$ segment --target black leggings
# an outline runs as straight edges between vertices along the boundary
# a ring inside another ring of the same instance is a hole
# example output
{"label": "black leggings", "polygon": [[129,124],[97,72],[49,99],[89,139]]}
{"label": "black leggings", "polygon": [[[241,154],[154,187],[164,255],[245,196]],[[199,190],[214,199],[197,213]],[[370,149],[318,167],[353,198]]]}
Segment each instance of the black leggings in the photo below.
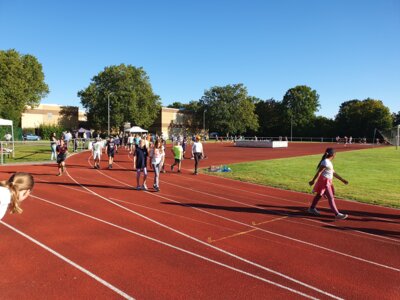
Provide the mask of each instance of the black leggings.
{"label": "black leggings", "polygon": [[198,165],[202,155],[202,153],[194,153],[195,167],[195,173],[197,173]]}

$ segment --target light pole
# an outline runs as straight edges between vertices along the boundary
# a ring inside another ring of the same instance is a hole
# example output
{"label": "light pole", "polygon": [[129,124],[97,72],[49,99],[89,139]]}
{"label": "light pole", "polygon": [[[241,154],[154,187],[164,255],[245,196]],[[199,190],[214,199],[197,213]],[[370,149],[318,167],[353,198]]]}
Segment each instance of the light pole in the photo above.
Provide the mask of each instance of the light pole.
{"label": "light pole", "polygon": [[203,129],[205,135],[205,114],[207,111],[207,110],[206,108],[203,112]]}
{"label": "light pole", "polygon": [[109,92],[107,97],[108,99],[108,136],[110,136],[110,95],[114,93],[113,92]]}

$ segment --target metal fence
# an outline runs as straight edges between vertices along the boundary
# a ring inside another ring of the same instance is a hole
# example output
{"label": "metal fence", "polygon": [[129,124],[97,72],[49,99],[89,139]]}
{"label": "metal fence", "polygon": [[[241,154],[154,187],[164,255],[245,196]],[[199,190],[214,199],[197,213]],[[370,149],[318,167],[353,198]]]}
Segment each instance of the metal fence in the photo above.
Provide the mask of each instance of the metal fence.
{"label": "metal fence", "polygon": [[[0,165],[12,162],[24,161],[20,156],[29,157],[37,156],[37,159],[32,159],[27,161],[50,161],[51,153],[51,146],[49,141],[39,140],[41,141],[14,141],[14,150],[11,142],[0,141]],[[85,139],[80,138],[68,141],[68,148],[69,152],[81,152],[88,149],[90,145],[93,141],[93,139]],[[41,160],[42,156],[44,158]]]}

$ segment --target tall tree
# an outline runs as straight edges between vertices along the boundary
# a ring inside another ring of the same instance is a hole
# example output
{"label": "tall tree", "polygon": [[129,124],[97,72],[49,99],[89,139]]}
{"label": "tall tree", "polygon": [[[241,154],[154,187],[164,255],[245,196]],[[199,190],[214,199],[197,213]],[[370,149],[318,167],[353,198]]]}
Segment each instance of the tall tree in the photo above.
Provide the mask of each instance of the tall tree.
{"label": "tall tree", "polygon": [[257,134],[260,136],[268,137],[275,136],[284,135],[285,129],[281,124],[282,116],[282,107],[281,102],[277,101],[273,99],[268,99],[268,100],[256,102],[255,107],[255,111],[258,117],[259,124],[259,128]]}
{"label": "tall tree", "polygon": [[286,129],[292,124],[295,131],[295,127],[302,127],[313,119],[320,106],[319,100],[319,96],[316,91],[305,85],[300,85],[302,86],[297,86],[288,90],[284,96],[282,102],[283,107],[285,116],[285,120],[283,120],[286,124]]}
{"label": "tall tree", "polygon": [[49,93],[49,89],[44,80],[44,74],[42,70],[42,66],[34,56],[28,54],[26,55],[22,55],[13,49],[12,50],[0,51],[0,117],[14,120],[14,124],[19,124],[22,112],[24,112],[27,105],[34,107],[41,103],[39,101]]}
{"label": "tall tree", "polygon": [[395,126],[400,125],[400,110],[397,114],[395,113],[392,114],[393,122],[393,126]]}
{"label": "tall tree", "polygon": [[108,121],[108,101],[110,104],[110,128],[121,128],[124,122],[130,122],[136,125],[146,127],[150,126],[154,122],[161,107],[160,97],[154,93],[150,83],[149,78],[143,68],[139,68],[129,65],[122,64],[117,66],[111,66],[107,67],[97,75],[92,78],[92,81],[87,88],[78,92],[81,102],[87,113],[88,123],[93,129],[100,130],[106,130]]}
{"label": "tall tree", "polygon": [[259,125],[258,124],[257,116],[255,113],[255,103],[257,99],[248,95],[247,90],[242,84],[234,84],[221,87],[213,87],[205,92],[199,102],[202,109],[198,110],[205,115],[204,116],[207,121],[207,127],[212,131],[216,131],[222,134],[228,133],[231,134],[240,134],[246,132],[248,129],[257,130]]}
{"label": "tall tree", "polygon": [[361,101],[356,99],[348,101],[342,103],[336,116],[335,121],[340,135],[348,135],[364,137],[372,136],[375,128],[381,130],[385,130],[391,128],[393,120],[389,108],[386,107],[381,100],[376,100],[368,98]]}

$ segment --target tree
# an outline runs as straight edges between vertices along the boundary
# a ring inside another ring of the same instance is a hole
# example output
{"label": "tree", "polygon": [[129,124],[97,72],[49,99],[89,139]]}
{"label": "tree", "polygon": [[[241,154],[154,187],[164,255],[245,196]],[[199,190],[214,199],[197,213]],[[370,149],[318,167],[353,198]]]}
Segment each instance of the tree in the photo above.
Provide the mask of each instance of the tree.
{"label": "tree", "polygon": [[13,120],[15,124],[20,124],[21,115],[24,111],[27,105],[34,107],[41,103],[39,101],[49,93],[49,89],[47,85],[44,81],[44,74],[42,70],[42,66],[34,56],[28,54],[26,55],[22,55],[15,50],[0,51],[0,117]]}
{"label": "tree", "polygon": [[267,137],[283,135],[285,128],[283,128],[281,124],[282,116],[282,107],[281,102],[277,101],[273,99],[269,99],[264,101],[259,101],[255,103],[255,113],[257,114],[259,123],[259,128],[257,134],[259,136]]}
{"label": "tree", "polygon": [[301,86],[297,86],[288,90],[284,96],[282,102],[285,118],[286,128],[291,125],[295,128],[296,127],[302,127],[315,117],[316,112],[320,106],[319,101],[319,96],[316,91],[307,86],[303,85]]}
{"label": "tree", "polygon": [[174,102],[166,107],[170,108],[181,109],[185,108],[186,104],[182,103],[178,101],[176,102]]}
{"label": "tree", "polygon": [[129,65],[122,64],[117,66],[111,66],[107,67],[97,75],[92,78],[92,81],[87,88],[78,92],[81,102],[87,113],[88,124],[92,128],[98,130],[106,130],[108,122],[108,98],[110,101],[110,128],[121,128],[124,122],[129,121],[137,126],[148,127],[153,123],[160,111],[161,105],[159,96],[154,94],[150,83],[149,78],[143,68],[139,68]]}
{"label": "tree", "polygon": [[391,128],[393,120],[389,108],[386,107],[381,100],[376,100],[368,98],[361,101],[356,99],[348,101],[342,103],[336,116],[335,121],[340,135],[347,135],[364,137],[373,135],[374,129],[385,130]]}
{"label": "tree", "polygon": [[395,126],[400,125],[400,110],[397,114],[395,113],[392,114],[393,122],[393,126]]}
{"label": "tree", "polygon": [[258,124],[257,116],[255,113],[255,106],[256,98],[248,96],[247,89],[241,84],[234,84],[221,87],[213,87],[209,90],[206,90],[199,102],[201,108],[197,113],[201,112],[202,115],[205,111],[205,115],[207,122],[207,127],[212,131],[216,131],[222,134],[228,133],[233,134],[239,134],[243,133],[249,129],[253,130],[257,130],[259,125]]}

